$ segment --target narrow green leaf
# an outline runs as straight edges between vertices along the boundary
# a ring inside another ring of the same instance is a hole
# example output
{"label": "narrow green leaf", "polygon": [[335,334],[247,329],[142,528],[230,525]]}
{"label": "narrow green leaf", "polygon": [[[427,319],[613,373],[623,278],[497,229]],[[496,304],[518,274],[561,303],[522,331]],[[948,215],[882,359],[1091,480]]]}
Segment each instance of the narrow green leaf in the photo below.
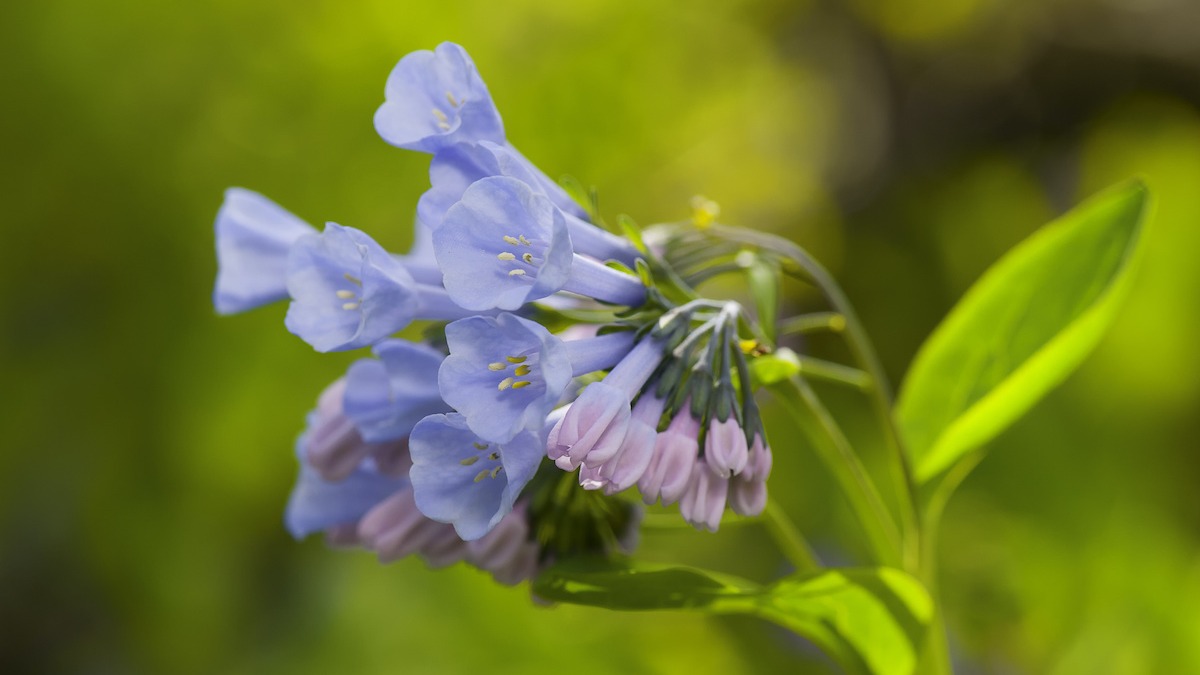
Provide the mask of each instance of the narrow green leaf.
{"label": "narrow green leaf", "polygon": [[1134,181],[1103,192],[1045,227],[1012,250],[984,274],[922,346],[903,385],[897,407],[897,417],[912,453],[918,479],[924,482],[939,475],[1009,426],[1079,365],[1109,326],[1129,287],[1151,198],[1142,182]]}
{"label": "narrow green leaf", "polygon": [[922,638],[932,616],[932,602],[920,583],[905,573],[891,568],[827,570],[815,573],[793,575],[765,588],[744,580],[699,569],[591,559],[566,561],[550,567],[535,580],[533,592],[546,600],[623,610],[680,610],[747,614],[770,620],[814,642],[850,672],[868,675],[911,675],[915,669]]}
{"label": "narrow green leaf", "polygon": [[754,301],[759,325],[764,332],[766,337],[773,345],[776,341],[777,321],[778,317],[780,277],[778,265],[768,259],[758,258],[746,270],[747,279]]}

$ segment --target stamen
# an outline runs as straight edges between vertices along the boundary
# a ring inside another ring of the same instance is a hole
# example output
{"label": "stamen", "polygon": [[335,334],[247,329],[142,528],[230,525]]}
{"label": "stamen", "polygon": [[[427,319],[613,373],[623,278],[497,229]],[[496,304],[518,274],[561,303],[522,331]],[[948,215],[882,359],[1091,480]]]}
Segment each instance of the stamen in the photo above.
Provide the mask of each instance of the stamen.
{"label": "stamen", "polygon": [[531,381],[526,381],[522,380],[520,381],[516,381],[511,384],[513,389],[518,389],[523,388],[532,384]]}
{"label": "stamen", "polygon": [[523,364],[515,368],[514,373],[517,376],[522,376],[526,375],[531,372],[531,367],[527,364]]}
{"label": "stamen", "polygon": [[480,450],[484,450],[489,447],[489,443],[473,442],[472,444],[476,449]]}
{"label": "stamen", "polygon": [[348,300],[354,298],[356,294],[352,291],[348,290],[336,290],[336,296],[340,299]]}
{"label": "stamen", "polygon": [[460,106],[461,104],[455,97],[452,92],[448,91],[446,93],[446,97],[451,106],[456,108]]}
{"label": "stamen", "polygon": [[522,255],[522,259],[525,263],[529,264],[533,264],[533,254],[527,252]]}
{"label": "stamen", "polygon": [[491,371],[501,371],[505,369],[507,365],[501,362],[493,362],[488,365],[488,369]]}
{"label": "stamen", "polygon": [[503,236],[503,240],[507,243],[514,246],[519,244],[521,242],[518,239],[508,235]]}
{"label": "stamen", "polygon": [[360,303],[356,302],[351,302],[342,304],[342,309],[347,311],[354,310],[358,309],[360,307]]}
{"label": "stamen", "polygon": [[503,391],[513,386],[514,378],[510,377],[507,377],[498,384],[498,390]]}
{"label": "stamen", "polygon": [[437,108],[433,108],[432,111],[438,121],[437,126],[443,130],[449,130],[451,127],[448,121],[448,119],[444,112]]}
{"label": "stamen", "polygon": [[515,364],[519,364],[523,363],[527,360],[528,356],[523,354],[522,356],[509,356],[505,359],[510,363]]}
{"label": "stamen", "polygon": [[503,466],[497,466],[491,470],[490,475],[491,478],[496,478],[499,472],[503,470]]}
{"label": "stamen", "polygon": [[531,246],[531,243],[523,234],[519,236],[519,242],[527,246]]}
{"label": "stamen", "polygon": [[510,261],[515,260],[515,255],[510,252],[503,252],[499,254],[498,253],[497,258],[502,261]]}
{"label": "stamen", "polygon": [[489,475],[490,471],[485,469],[479,472],[475,477],[473,481],[477,483],[479,482]]}
{"label": "stamen", "polygon": [[348,281],[358,286],[362,287],[362,281],[358,278],[348,273],[344,273],[344,278]]}
{"label": "stamen", "polygon": [[488,459],[495,461],[500,459],[500,457],[499,452],[493,452],[489,454]]}
{"label": "stamen", "polygon": [[511,276],[522,276],[527,273],[523,270],[519,269],[509,270],[508,275]]}
{"label": "stamen", "polygon": [[460,464],[464,466],[469,466],[475,464],[479,460],[479,456],[471,456],[460,460]]}

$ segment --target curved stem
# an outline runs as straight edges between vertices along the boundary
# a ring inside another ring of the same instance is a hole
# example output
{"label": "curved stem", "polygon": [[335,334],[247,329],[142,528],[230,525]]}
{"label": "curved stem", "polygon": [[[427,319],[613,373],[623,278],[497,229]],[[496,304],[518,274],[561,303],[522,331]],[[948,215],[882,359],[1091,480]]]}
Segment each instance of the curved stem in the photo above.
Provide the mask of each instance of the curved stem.
{"label": "curved stem", "polygon": [[[792,389],[782,389],[783,383],[771,386],[781,401],[801,426],[802,430],[809,434],[820,457],[839,483],[864,531],[876,560],[891,566],[899,565],[901,555],[901,536],[877,489],[840,428],[808,384],[800,377],[792,377],[788,382]],[[804,424],[799,421],[808,417],[822,433],[813,433],[813,423]]]}
{"label": "curved stem", "polygon": [[844,317],[846,342],[854,358],[870,376],[874,384],[868,392],[874,412],[883,427],[888,446],[894,459],[892,474],[900,504],[900,518],[905,535],[903,539],[903,560],[905,569],[912,571],[919,569],[921,548],[916,485],[903,441],[891,413],[892,401],[887,377],[868,337],[850,302],[829,272],[802,248],[785,239],[760,233],[713,225],[724,236],[754,245],[782,256],[796,265],[810,281],[819,287],[834,310]]}

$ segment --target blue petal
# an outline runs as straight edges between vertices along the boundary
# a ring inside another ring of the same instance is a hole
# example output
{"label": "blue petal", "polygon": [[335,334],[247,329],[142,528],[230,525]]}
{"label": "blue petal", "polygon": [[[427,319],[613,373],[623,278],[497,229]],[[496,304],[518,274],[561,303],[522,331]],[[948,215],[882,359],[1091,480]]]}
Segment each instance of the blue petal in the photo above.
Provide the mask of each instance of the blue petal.
{"label": "blue petal", "polygon": [[[495,318],[471,317],[449,324],[445,331],[450,354],[441,365],[438,376],[441,394],[445,401],[463,415],[470,429],[488,442],[506,443],[523,430],[540,430],[544,425],[546,416],[558,401],[571,379],[572,367],[567,346],[537,323],[506,313]],[[515,382],[528,382],[528,385],[512,386]],[[510,362],[509,357],[521,359],[520,363]],[[525,373],[518,376],[518,367]]]}
{"label": "blue petal", "polygon": [[314,232],[311,226],[262,195],[242,188],[228,188],[215,222],[216,248],[219,267],[213,300],[218,313],[228,314],[249,310],[287,297],[287,257],[292,244],[303,235]]}
{"label": "blue petal", "polygon": [[[535,474],[543,456],[544,438],[526,430],[507,443],[498,445],[485,443],[469,430],[462,415],[453,414],[428,416],[415,427],[409,444],[414,464],[410,474],[417,506],[430,519],[453,524],[459,537],[470,542],[486,534],[508,513],[523,488]],[[491,459],[495,452],[500,459]]]}
{"label": "blue petal", "polygon": [[408,325],[420,307],[416,283],[402,265],[367,235],[356,229],[329,223],[321,235],[311,234],[299,239],[292,248],[288,264],[287,289],[292,298],[285,321],[287,328],[321,352],[348,350],[376,343]]}
{"label": "blue petal", "polygon": [[402,58],[390,74],[385,90],[385,102],[375,113],[375,125],[378,133],[388,142],[398,147],[431,153],[458,143],[472,143],[484,140],[504,143],[503,124],[487,89],[469,56],[462,47],[452,43],[443,43],[433,51],[416,51]]}
{"label": "blue petal", "polygon": [[364,440],[372,443],[403,438],[409,435],[415,424],[427,415],[449,411],[449,407],[442,399],[437,386],[438,370],[445,357],[442,353],[426,345],[400,340],[386,340],[374,346],[375,359],[363,359],[353,363],[347,373],[347,387],[343,402],[345,415],[352,420]]}
{"label": "blue petal", "polygon": [[[515,310],[527,302],[545,297],[559,290],[569,277],[574,255],[563,215],[545,198],[517,179],[506,177],[488,177],[475,182],[464,192],[462,200],[449,209],[441,227],[434,231],[435,252],[447,291],[456,304],[470,310],[502,309]],[[531,256],[529,264],[521,259],[526,253]]]}

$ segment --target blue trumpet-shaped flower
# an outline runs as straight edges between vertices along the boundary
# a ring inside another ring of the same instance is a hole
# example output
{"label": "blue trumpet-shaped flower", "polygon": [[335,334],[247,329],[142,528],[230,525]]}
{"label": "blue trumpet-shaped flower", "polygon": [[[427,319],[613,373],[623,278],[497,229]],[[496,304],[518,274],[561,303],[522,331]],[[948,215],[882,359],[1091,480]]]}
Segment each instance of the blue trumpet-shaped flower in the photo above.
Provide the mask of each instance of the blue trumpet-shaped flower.
{"label": "blue trumpet-shaped flower", "polygon": [[532,479],[543,456],[544,434],[522,431],[506,444],[489,443],[472,432],[461,414],[452,413],[447,415],[431,415],[417,424],[410,439],[410,448],[413,464],[410,474],[417,506],[428,518],[453,524],[459,536],[468,542],[484,536],[511,510],[523,487]]}
{"label": "blue trumpet-shaped flower", "polygon": [[499,176],[481,179],[468,187],[460,201],[448,210],[441,226],[434,231],[435,252],[447,292],[456,303],[471,310],[501,309],[515,310],[524,304],[563,290],[619,305],[639,305],[645,300],[645,289],[639,280],[575,253],[563,213],[547,199],[520,180]]}
{"label": "blue trumpet-shaped flower", "polygon": [[403,328],[416,318],[443,319],[457,318],[468,314],[449,300],[441,288],[416,282],[402,264],[367,235],[356,229],[329,223],[323,233],[304,235],[293,245],[288,264],[287,289],[292,298],[285,322],[286,327],[321,352],[348,350],[376,343]]}
{"label": "blue trumpet-shaped flower", "polygon": [[461,46],[447,42],[440,45],[433,51],[417,51],[403,57],[390,74],[385,89],[385,102],[375,113],[375,127],[384,140],[398,147],[430,153],[458,143],[487,140],[503,144],[505,137],[503,124],[487,89],[470,57]]}
{"label": "blue trumpet-shaped flower", "polygon": [[218,313],[229,314],[249,310],[287,297],[287,268],[288,252],[297,239],[315,231],[310,225],[260,194],[241,188],[228,188],[215,222],[215,229],[218,271],[213,300]]}
{"label": "blue trumpet-shaped flower", "polygon": [[460,200],[468,187],[478,180],[493,176],[504,176],[517,179],[548,200],[562,212],[572,240],[574,252],[590,256],[599,260],[615,259],[632,266],[638,252],[628,241],[604,231],[586,220],[586,215],[570,196],[527,159],[513,148],[484,141],[473,145],[464,144],[451,147],[437,153],[430,165],[431,188],[419,199],[418,213],[421,220],[436,229],[442,222],[448,209]]}
{"label": "blue trumpet-shaped flower", "polygon": [[372,350],[377,358],[360,360],[351,365],[346,376],[346,390],[343,402],[345,415],[352,421],[365,441],[376,442],[405,438],[410,434],[414,426],[425,416],[450,410],[438,391],[437,380],[438,370],[445,356],[439,351],[428,346],[397,339],[389,339],[375,345]]}
{"label": "blue trumpet-shaped flower", "polygon": [[536,323],[505,312],[494,318],[477,316],[450,323],[445,330],[450,353],[441,366],[438,379],[442,398],[465,417],[470,429],[488,442],[507,442],[523,430],[536,431],[544,426],[547,415],[559,401],[572,377],[612,367],[629,349],[633,340],[632,333],[624,332],[564,342]]}

